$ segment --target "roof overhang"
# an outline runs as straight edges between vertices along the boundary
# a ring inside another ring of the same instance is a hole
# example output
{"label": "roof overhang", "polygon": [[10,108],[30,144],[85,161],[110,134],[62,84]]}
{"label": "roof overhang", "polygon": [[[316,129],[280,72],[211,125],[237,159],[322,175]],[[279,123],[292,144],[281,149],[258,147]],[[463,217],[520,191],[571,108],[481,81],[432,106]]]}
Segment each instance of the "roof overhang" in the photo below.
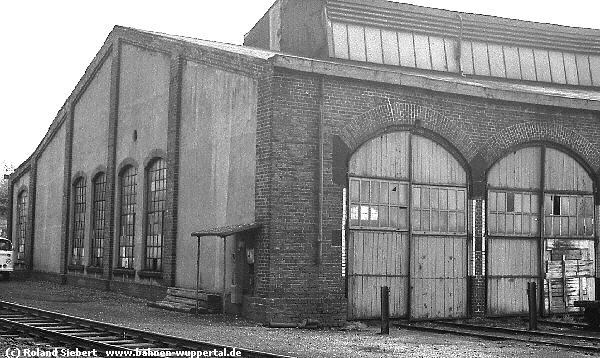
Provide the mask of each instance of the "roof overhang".
{"label": "roof overhang", "polygon": [[251,223],[247,224],[242,224],[229,226],[225,226],[212,228],[202,229],[192,233],[191,236],[199,238],[201,237],[214,236],[225,237],[240,233],[245,232],[256,230],[262,227],[262,225],[257,223]]}
{"label": "roof overhang", "polygon": [[276,67],[318,74],[389,84],[420,88],[440,92],[523,103],[598,111],[600,110],[600,91],[581,89],[565,88],[557,86],[544,86],[504,81],[495,81],[430,72],[403,69],[393,69],[388,66],[362,65],[341,61],[320,60],[280,54],[276,54],[269,59]]}

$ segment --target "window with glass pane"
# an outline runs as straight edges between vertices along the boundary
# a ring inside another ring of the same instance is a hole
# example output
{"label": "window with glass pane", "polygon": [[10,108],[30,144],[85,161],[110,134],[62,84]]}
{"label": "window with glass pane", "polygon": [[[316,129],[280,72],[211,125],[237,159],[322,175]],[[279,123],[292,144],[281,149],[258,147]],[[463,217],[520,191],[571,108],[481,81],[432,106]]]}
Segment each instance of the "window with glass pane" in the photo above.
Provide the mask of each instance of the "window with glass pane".
{"label": "window with glass pane", "polygon": [[134,268],[134,256],[133,252],[134,248],[135,231],[136,199],[136,183],[137,169],[130,166],[123,171],[120,178],[120,218],[119,255],[118,268]]}
{"label": "window with glass pane", "polygon": [[408,183],[404,182],[372,179],[350,178],[350,227],[383,228],[404,230],[408,230]]}
{"label": "window with glass pane", "polygon": [[166,205],[166,176],[167,172],[166,165],[166,161],[162,159],[157,159],[148,169],[148,180],[146,188],[147,207],[146,222],[145,259],[145,269],[156,271],[162,271],[162,250],[164,234],[164,216]]}
{"label": "window with glass pane", "polygon": [[593,222],[593,217],[594,209],[592,195],[579,195],[545,194],[544,199],[545,236],[550,237],[572,236],[588,237],[592,237],[594,233]]}
{"label": "window with glass pane", "polygon": [[497,234],[516,236],[535,236],[539,234],[538,215],[539,217],[539,195],[531,192],[516,192],[508,191],[490,190],[488,194],[488,233],[492,235]]}
{"label": "window with glass pane", "polygon": [[91,266],[100,267],[103,265],[103,246],[104,236],[105,214],[105,197],[106,177],[104,174],[100,174],[95,178],[93,185],[93,216],[92,220],[93,230],[93,235],[91,249]]}
{"label": "window with glass pane", "polygon": [[25,244],[27,225],[28,198],[28,191],[23,191],[18,195],[17,202],[17,226],[16,230],[17,238],[17,256],[16,261],[21,262],[24,260],[25,250]]}
{"label": "window with glass pane", "polygon": [[414,185],[412,192],[412,230],[417,231],[436,233],[465,233],[466,229],[465,225],[466,219],[465,203],[466,201],[466,189],[460,188],[429,186]]}
{"label": "window with glass pane", "polygon": [[71,255],[71,264],[76,265],[82,265],[84,256],[84,244],[86,201],[86,184],[84,178],[79,178],[74,185],[73,216],[72,246]]}

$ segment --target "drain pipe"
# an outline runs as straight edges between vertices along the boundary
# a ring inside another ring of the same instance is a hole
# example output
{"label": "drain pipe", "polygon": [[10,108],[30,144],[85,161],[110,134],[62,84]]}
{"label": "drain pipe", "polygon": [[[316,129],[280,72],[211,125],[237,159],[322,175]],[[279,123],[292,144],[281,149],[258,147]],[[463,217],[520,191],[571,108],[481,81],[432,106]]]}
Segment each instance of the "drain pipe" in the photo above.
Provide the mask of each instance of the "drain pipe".
{"label": "drain pipe", "polygon": [[323,213],[324,191],[324,167],[323,148],[324,142],[323,138],[324,124],[323,126],[324,118],[324,76],[322,76],[320,82],[320,91],[319,95],[320,99],[319,110],[318,137],[318,160],[319,164],[318,173],[319,186],[318,191],[318,232],[316,244],[317,244],[316,264],[320,265],[322,261],[323,249]]}

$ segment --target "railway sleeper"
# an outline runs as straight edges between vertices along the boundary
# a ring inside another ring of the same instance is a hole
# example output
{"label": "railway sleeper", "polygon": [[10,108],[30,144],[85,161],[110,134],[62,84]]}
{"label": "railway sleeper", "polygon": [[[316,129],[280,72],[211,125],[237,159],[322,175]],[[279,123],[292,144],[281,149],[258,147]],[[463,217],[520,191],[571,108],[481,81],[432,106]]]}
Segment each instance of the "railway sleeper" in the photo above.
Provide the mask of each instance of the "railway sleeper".
{"label": "railway sleeper", "polygon": [[99,342],[104,342],[108,343],[112,345],[122,346],[134,344],[135,345],[137,345],[141,343],[133,340],[118,340],[104,341],[100,340]]}
{"label": "railway sleeper", "polygon": [[[54,327],[58,327],[62,326],[59,324],[45,323],[35,323],[33,324],[25,323],[29,326],[37,328],[47,329],[51,329]],[[62,325],[64,328],[64,324]]]}
{"label": "railway sleeper", "polygon": [[112,344],[114,342],[124,341],[125,342],[135,342],[135,341],[127,339],[125,340],[120,337],[110,336],[100,336],[91,338],[91,336],[90,339],[98,342],[108,342]]}
{"label": "railway sleeper", "polygon": [[86,329],[75,329],[75,332],[70,335],[85,336],[114,336],[114,335],[107,332],[94,330]]}
{"label": "railway sleeper", "polygon": [[72,326],[52,326],[50,327],[43,327],[41,328],[45,328],[54,332],[60,332],[64,333],[68,331],[80,331],[78,330]]}
{"label": "railway sleeper", "polygon": [[71,327],[66,327],[64,328],[53,328],[52,331],[60,333],[68,334],[75,333],[81,333],[82,331],[82,330],[77,328]]}
{"label": "railway sleeper", "polygon": [[138,343],[124,344],[117,344],[120,346],[128,348],[138,348],[142,349],[153,348],[160,348],[155,345],[151,343],[143,342],[136,342]]}
{"label": "railway sleeper", "polygon": [[42,320],[38,318],[29,318],[23,317],[25,318],[14,318],[9,320],[13,322],[32,324],[39,323],[39,324],[48,323],[48,320]]}

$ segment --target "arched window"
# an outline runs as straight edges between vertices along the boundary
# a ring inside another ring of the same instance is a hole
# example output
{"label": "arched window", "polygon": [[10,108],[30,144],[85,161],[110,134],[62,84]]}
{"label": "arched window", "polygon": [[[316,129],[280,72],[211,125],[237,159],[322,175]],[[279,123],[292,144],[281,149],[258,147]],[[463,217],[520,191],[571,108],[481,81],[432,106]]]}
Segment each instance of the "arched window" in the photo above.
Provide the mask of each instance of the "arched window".
{"label": "arched window", "polygon": [[105,197],[106,177],[103,172],[95,177],[93,184],[93,203],[92,230],[93,234],[91,244],[91,261],[90,265],[96,267],[101,267],[103,264],[103,246],[104,236],[105,214]]}
{"label": "arched window", "polygon": [[22,190],[19,194],[17,198],[17,215],[16,236],[17,262],[21,262],[24,260],[25,252],[25,242],[27,226],[28,200],[28,194],[26,190]]}
{"label": "arched window", "polygon": [[157,159],[151,163],[147,171],[146,196],[146,227],[145,250],[145,269],[155,271],[162,271],[162,252],[164,233],[164,216],[166,205],[166,177],[167,171],[165,159]]}
{"label": "arched window", "polygon": [[71,258],[71,265],[83,265],[84,251],[85,223],[86,203],[86,183],[84,178],[80,177],[75,181],[74,186],[73,215],[72,245]]}
{"label": "arched window", "polygon": [[137,169],[132,166],[127,166],[122,172],[120,178],[120,214],[119,247],[119,255],[118,268],[134,268],[134,251],[135,226],[136,206],[136,183]]}

